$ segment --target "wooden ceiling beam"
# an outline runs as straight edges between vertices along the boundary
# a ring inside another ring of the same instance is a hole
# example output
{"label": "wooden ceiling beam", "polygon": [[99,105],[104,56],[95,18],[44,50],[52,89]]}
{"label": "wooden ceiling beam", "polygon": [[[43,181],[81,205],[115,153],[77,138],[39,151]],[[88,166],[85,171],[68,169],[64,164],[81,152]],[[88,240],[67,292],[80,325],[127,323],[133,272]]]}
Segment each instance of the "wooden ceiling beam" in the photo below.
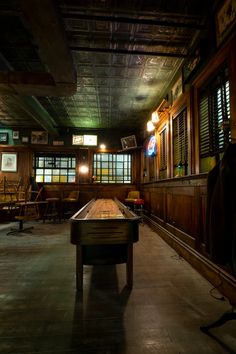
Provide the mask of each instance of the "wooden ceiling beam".
{"label": "wooden ceiling beam", "polygon": [[98,48],[84,47],[73,45],[75,46],[70,46],[71,51],[87,52],[108,53],[119,54],[136,55],[140,55],[158,57],[169,57],[182,58],[186,58],[187,56],[187,52],[186,54],[173,52],[160,52],[150,51],[132,50],[122,49],[116,48],[118,49],[106,48]]}
{"label": "wooden ceiling beam", "polygon": [[56,127],[56,124],[54,120],[42,106],[35,97],[15,95],[12,99],[14,99],[21,108],[22,109],[28,114],[46,131],[47,131],[53,135],[57,136],[59,135],[58,130]]}
{"label": "wooden ceiling beam", "polygon": [[55,83],[52,76],[48,73],[17,72],[8,70],[10,71],[0,72],[0,93],[5,94],[18,94],[32,96],[69,96],[74,94],[75,89],[74,84],[64,83]]}
{"label": "wooden ceiling beam", "polygon": [[23,20],[30,33],[31,33],[35,42],[39,49],[39,55],[46,68],[53,78],[55,86],[64,87],[69,84],[69,91],[73,91],[75,94],[77,87],[77,74],[71,53],[67,43],[67,40],[63,24],[56,9],[52,0],[34,0],[32,4],[32,0],[20,0],[20,4],[23,16]]}
{"label": "wooden ceiling beam", "polygon": [[[144,18],[114,16],[90,15],[82,14],[64,13],[63,16],[64,19],[74,20],[75,19],[77,20],[94,21],[115,22],[133,24],[148,25],[164,27],[184,28],[191,29],[200,30],[204,29],[204,25],[198,22],[203,20],[200,18],[196,19],[196,18],[191,19],[191,16],[185,18],[185,21],[176,19],[177,20],[159,20],[148,18],[150,19]],[[177,18],[175,14],[171,14],[172,18]]]}

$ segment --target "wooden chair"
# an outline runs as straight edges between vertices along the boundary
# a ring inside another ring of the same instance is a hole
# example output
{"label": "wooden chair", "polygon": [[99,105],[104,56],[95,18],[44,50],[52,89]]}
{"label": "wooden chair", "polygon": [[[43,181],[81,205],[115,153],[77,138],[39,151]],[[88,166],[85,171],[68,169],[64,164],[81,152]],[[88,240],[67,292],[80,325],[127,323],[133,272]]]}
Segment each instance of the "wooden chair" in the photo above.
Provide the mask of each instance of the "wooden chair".
{"label": "wooden chair", "polygon": [[3,177],[3,178],[0,182],[0,201],[5,202],[10,202],[14,203],[18,201],[19,190],[22,188],[22,182],[21,178],[17,181],[13,180],[9,180],[5,177]]}
{"label": "wooden chair", "polygon": [[131,208],[132,210],[134,207],[134,203],[136,199],[140,199],[140,191],[134,190],[135,191],[130,191],[127,196],[127,198],[125,198],[125,204]]}
{"label": "wooden chair", "polygon": [[6,234],[17,234],[23,232],[32,232],[29,230],[33,229],[33,226],[25,228],[24,227],[24,222],[29,221],[37,220],[41,218],[39,206],[42,202],[39,199],[41,195],[43,188],[43,186],[37,193],[37,194],[34,201],[28,201],[20,202],[16,203],[16,205],[19,209],[19,214],[15,216],[15,220],[19,221],[19,226],[17,229],[13,229]]}
{"label": "wooden chair", "polygon": [[7,220],[12,221],[20,208],[15,204],[22,200],[20,198],[19,200],[20,192],[23,187],[21,178],[17,181],[13,180],[9,180],[4,176],[0,182],[0,204],[1,216],[3,220]]}

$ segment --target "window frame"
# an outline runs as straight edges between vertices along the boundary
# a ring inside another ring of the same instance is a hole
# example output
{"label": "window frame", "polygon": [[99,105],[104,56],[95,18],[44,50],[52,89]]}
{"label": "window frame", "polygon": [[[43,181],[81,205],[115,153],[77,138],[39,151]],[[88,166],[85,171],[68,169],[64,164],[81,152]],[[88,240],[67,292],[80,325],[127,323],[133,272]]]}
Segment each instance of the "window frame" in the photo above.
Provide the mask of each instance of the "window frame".
{"label": "window frame", "polygon": [[168,157],[167,154],[167,128],[166,126],[160,131],[159,135],[160,143],[160,161],[159,170],[160,178],[162,179],[167,178]]}
{"label": "window frame", "polygon": [[[131,153],[121,153],[123,154],[117,153],[96,153],[96,151],[93,155],[93,161],[92,165],[93,177],[94,182],[98,183],[111,184],[132,184],[132,179],[133,168],[132,166],[133,162],[133,158]],[[106,161],[105,156],[108,156],[107,160]],[[123,162],[121,161],[121,157],[123,157]],[[128,172],[125,175],[125,169]],[[117,166],[121,164],[124,166]],[[124,158],[126,156],[126,161]]]}
{"label": "window frame", "polygon": [[[76,156],[71,154],[47,153],[35,153],[33,160],[33,167],[35,179],[37,183],[50,183],[48,184],[57,183],[69,183],[71,184],[76,182]],[[63,159],[66,160],[66,165],[68,166],[63,166]],[[42,170],[42,173],[40,174],[37,173],[37,170]],[[40,161],[41,159],[42,166],[40,166]],[[38,178],[40,175],[42,178]],[[58,173],[56,174],[56,170]],[[59,167],[58,165],[59,162]],[[73,174],[72,172],[73,169]]]}
{"label": "window frame", "polygon": [[[213,167],[212,164],[212,158],[216,164],[220,159],[226,146],[231,141],[230,124],[230,82],[227,64],[223,64],[219,69],[216,74],[209,79],[206,84],[199,89],[199,103],[198,107],[199,115],[199,150],[200,168],[201,172],[206,172]],[[208,160],[208,163],[203,163]]]}
{"label": "window frame", "polygon": [[173,118],[172,123],[172,133],[173,155],[173,173],[175,177],[179,177],[184,176],[188,174],[188,167],[189,163],[188,158],[188,144],[189,146],[188,137],[188,129],[187,112],[187,108],[185,105],[178,114]]}

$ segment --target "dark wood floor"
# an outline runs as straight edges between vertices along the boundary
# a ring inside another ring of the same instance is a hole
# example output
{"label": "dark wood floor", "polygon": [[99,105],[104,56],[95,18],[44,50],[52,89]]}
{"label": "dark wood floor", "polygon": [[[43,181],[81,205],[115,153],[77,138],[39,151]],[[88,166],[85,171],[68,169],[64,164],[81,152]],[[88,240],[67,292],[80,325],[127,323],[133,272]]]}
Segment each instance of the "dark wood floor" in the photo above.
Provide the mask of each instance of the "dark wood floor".
{"label": "dark wood floor", "polygon": [[70,244],[69,231],[69,221],[59,224],[36,222],[31,234],[5,235],[11,226],[2,224],[0,228],[0,354],[73,354],[77,353],[85,354],[213,354],[236,353],[236,321],[229,321],[220,328],[212,329],[208,335],[201,332],[199,326],[212,322],[231,307],[226,300],[222,300],[220,294],[185,261],[181,258],[155,233],[147,226],[140,225],[140,240],[134,247],[134,286],[132,292],[126,289],[125,265],[85,267],[84,276],[84,294],[76,294],[75,285],[75,246]]}

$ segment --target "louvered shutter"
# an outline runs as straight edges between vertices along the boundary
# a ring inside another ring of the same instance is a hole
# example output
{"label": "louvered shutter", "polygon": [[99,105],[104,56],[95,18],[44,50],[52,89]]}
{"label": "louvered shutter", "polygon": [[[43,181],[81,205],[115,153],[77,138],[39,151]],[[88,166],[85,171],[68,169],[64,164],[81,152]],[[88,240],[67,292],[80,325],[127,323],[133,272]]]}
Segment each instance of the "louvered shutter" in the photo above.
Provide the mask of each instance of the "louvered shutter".
{"label": "louvered shutter", "polygon": [[174,160],[174,167],[181,166],[185,165],[186,167],[188,163],[188,147],[187,126],[187,116],[186,107],[173,121],[173,146],[174,152],[173,156]]}
{"label": "louvered shutter", "polygon": [[167,169],[167,142],[166,137],[167,139],[166,131],[166,127],[160,134],[160,171],[163,171]]}
{"label": "louvered shutter", "polygon": [[200,133],[201,131],[200,138],[200,148],[201,154],[202,156],[208,154],[209,150],[210,150],[209,127],[209,121],[208,116],[209,118],[208,107],[208,97],[203,97],[200,101],[200,118],[201,116],[200,123]]}
{"label": "louvered shutter", "polygon": [[230,140],[231,135],[229,129],[223,129],[224,125],[228,123],[230,118],[230,94],[227,68],[224,68],[206,87],[201,90],[199,111],[200,117],[200,157],[203,158],[209,156],[215,156],[224,150],[224,147]]}

